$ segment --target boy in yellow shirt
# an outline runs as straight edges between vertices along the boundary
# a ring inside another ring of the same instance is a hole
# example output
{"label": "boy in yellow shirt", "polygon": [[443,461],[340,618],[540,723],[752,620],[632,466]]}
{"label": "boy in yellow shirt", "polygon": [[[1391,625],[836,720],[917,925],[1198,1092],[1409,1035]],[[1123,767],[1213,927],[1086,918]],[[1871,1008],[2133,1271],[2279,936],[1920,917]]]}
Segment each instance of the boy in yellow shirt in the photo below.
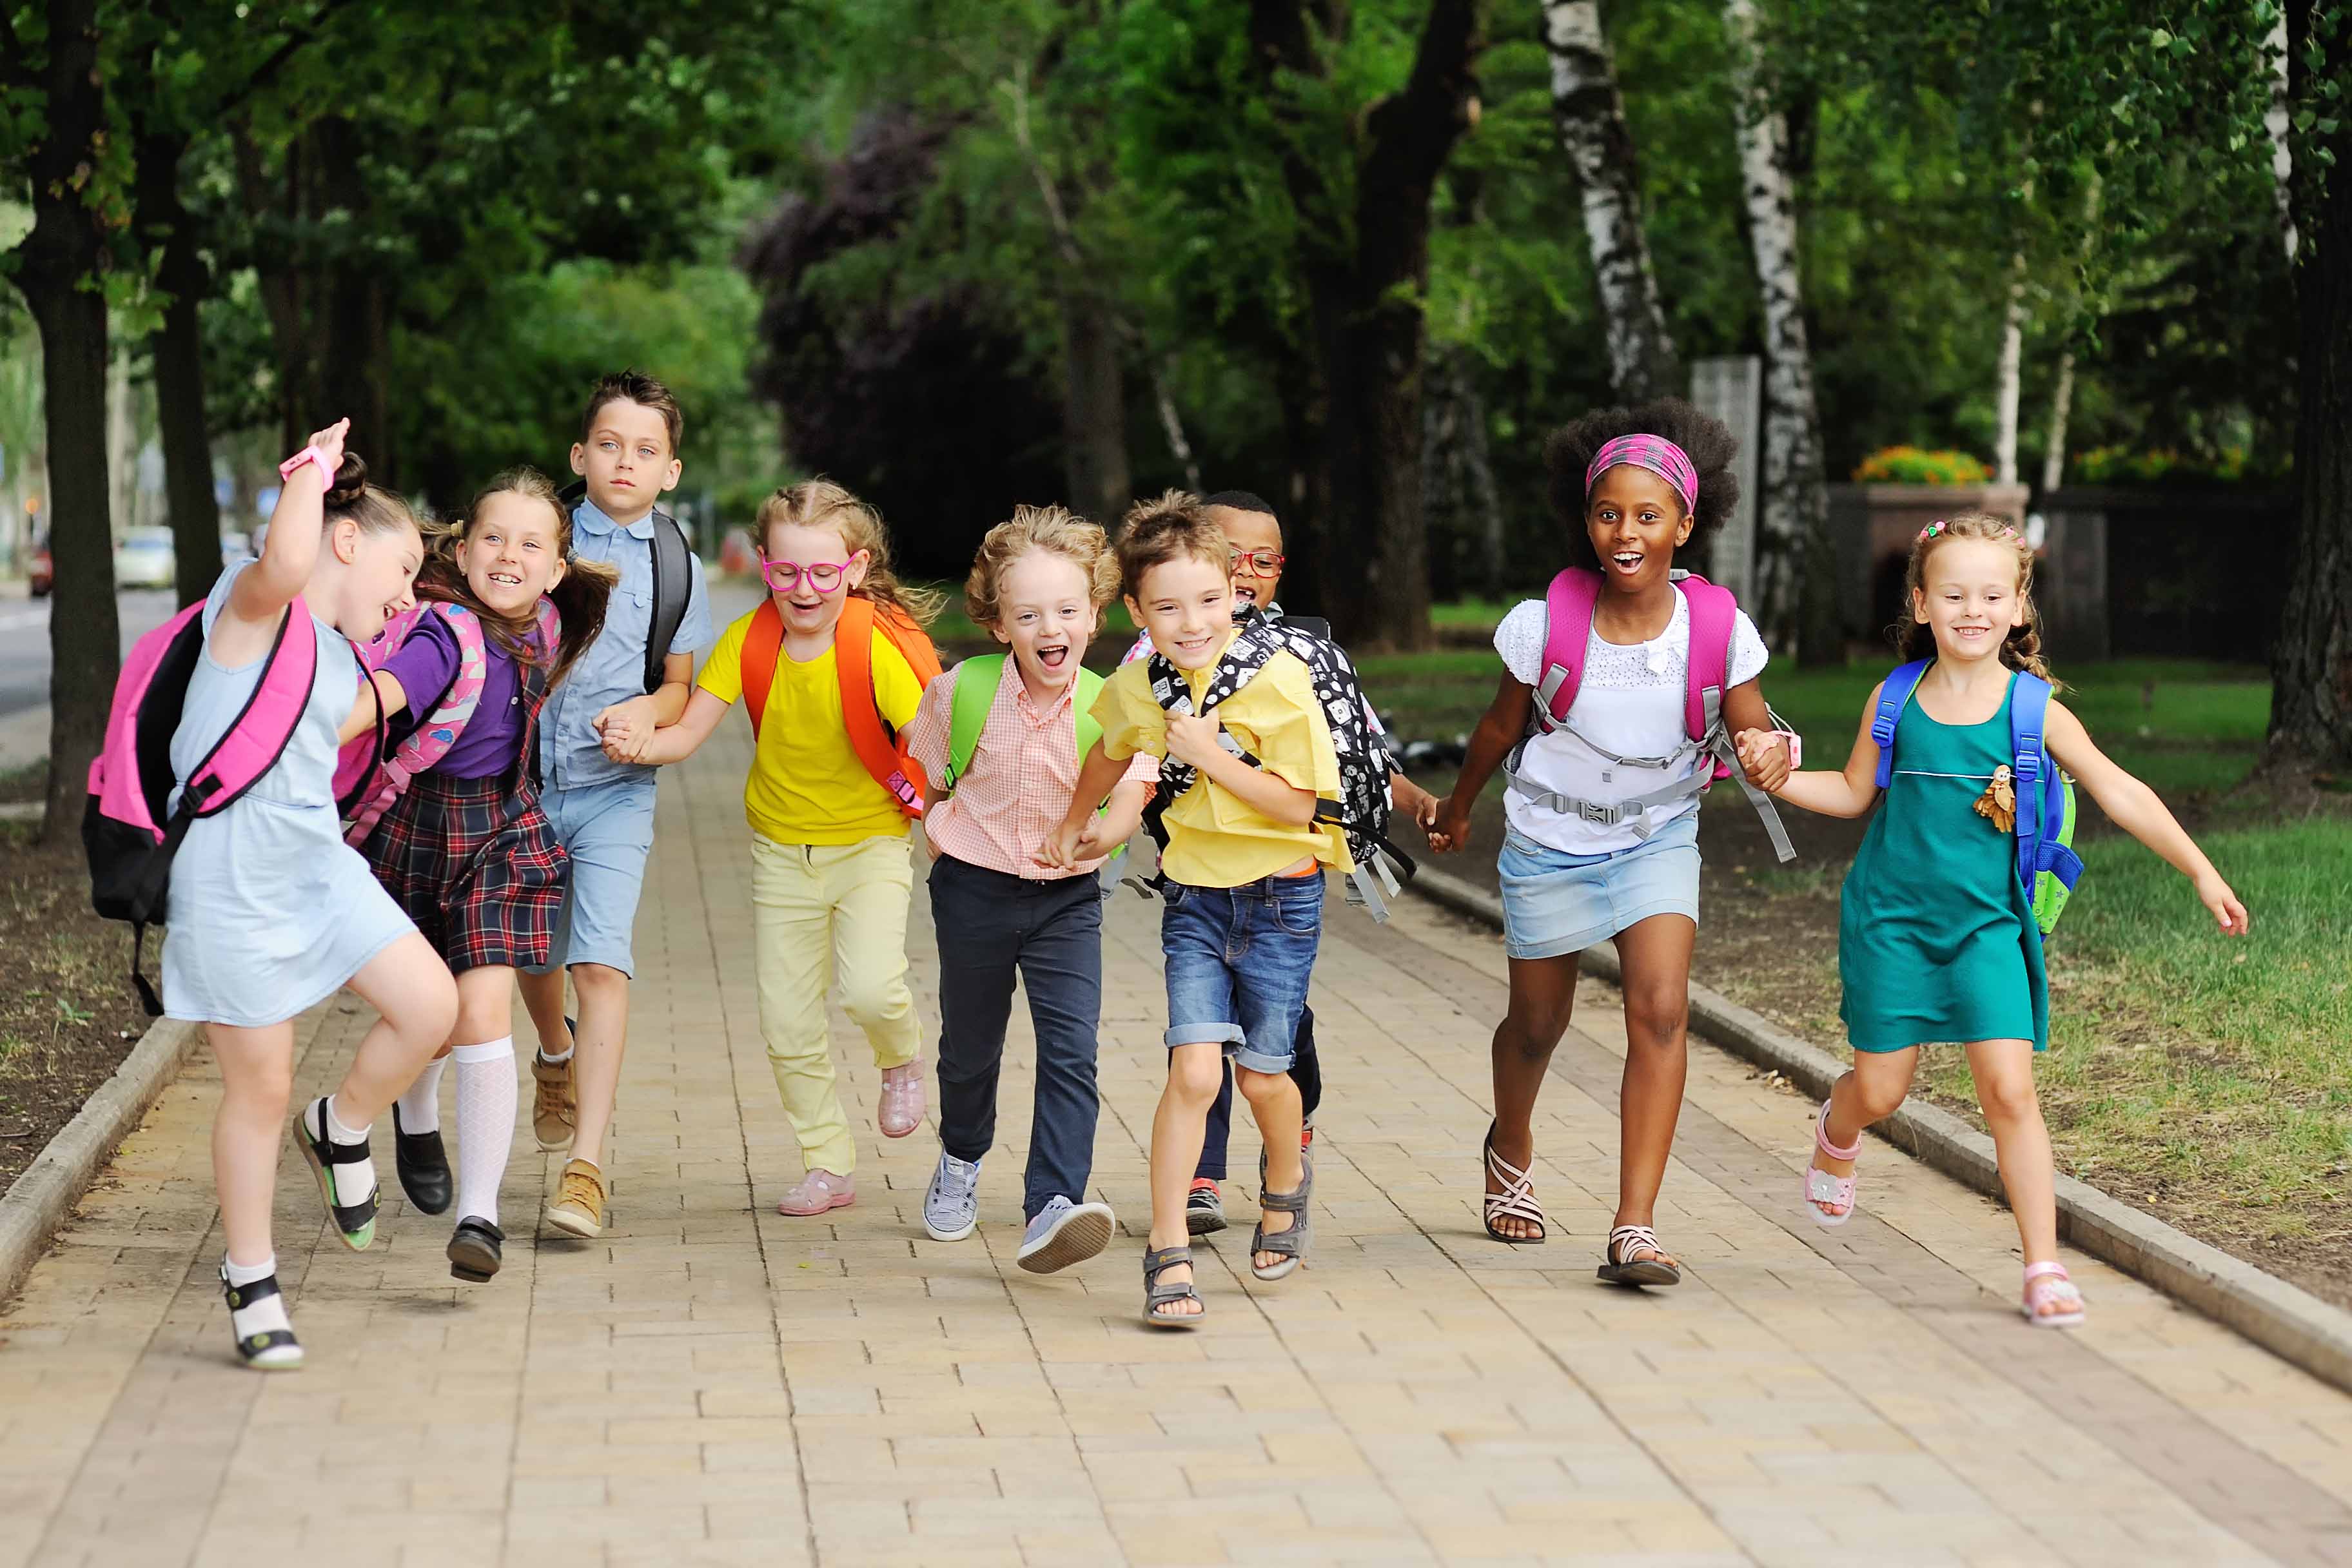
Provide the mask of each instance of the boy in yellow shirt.
{"label": "boy in yellow shirt", "polygon": [[1150,1154],[1151,1226],[1145,1262],[1145,1321],[1156,1327],[1193,1328],[1204,1309],[1193,1282],[1184,1205],[1226,1056],[1265,1140],[1261,1222],[1253,1241],[1252,1273],[1264,1281],[1286,1278],[1305,1256],[1312,1174],[1300,1146],[1301,1100],[1288,1069],[1320,933],[1324,868],[1353,868],[1342,832],[1318,820],[1318,802],[1336,802],[1341,789],[1339,759],[1305,664],[1255,628],[1234,627],[1226,539],[1198,500],[1175,491],[1129,510],[1117,544],[1129,610],[1151,637],[1156,656],[1125,664],[1107,682],[1092,710],[1103,735],[1087,755],[1066,818],[1040,858],[1065,867],[1100,848],[1088,841],[1095,805],[1118,783],[1136,752],[1161,756],[1167,844],[1160,861],[1170,903],[1161,920],[1169,1010],[1170,1078],[1154,1119]]}
{"label": "boy in yellow shirt", "polygon": [[642,760],[673,763],[692,752],[738,701],[744,702],[755,731],[754,761],[745,782],[760,1026],[783,1105],[797,1131],[805,1173],[777,1205],[785,1215],[817,1215],[853,1203],[856,1149],[837,1091],[825,1024],[825,993],[837,970],[843,1010],[865,1031],[884,1079],[877,1120],[884,1136],[904,1137],[920,1124],[924,1109],[919,1029],[907,977],[905,931],[912,879],[907,818],[920,810],[861,750],[858,730],[902,731],[919,706],[923,683],[901,642],[937,669],[920,626],[937,612],[938,595],[901,585],[891,573],[887,540],[873,511],[841,487],[819,479],[778,490],[761,508],[756,524],[770,600],[728,626],[706,663],[680,722],[654,731]]}

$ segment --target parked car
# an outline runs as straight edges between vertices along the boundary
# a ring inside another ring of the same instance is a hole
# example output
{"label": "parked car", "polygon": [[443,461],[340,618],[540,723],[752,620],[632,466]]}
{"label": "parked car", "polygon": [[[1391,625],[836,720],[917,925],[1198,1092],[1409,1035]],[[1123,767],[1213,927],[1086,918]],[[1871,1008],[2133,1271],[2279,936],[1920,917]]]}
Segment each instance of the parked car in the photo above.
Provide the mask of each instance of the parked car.
{"label": "parked car", "polygon": [[175,583],[176,563],[172,531],[168,527],[145,526],[128,529],[114,548],[114,574],[117,587],[171,588]]}
{"label": "parked car", "polygon": [[29,591],[33,596],[46,596],[53,590],[54,572],[51,553],[46,536],[36,540],[32,548],[28,571]]}

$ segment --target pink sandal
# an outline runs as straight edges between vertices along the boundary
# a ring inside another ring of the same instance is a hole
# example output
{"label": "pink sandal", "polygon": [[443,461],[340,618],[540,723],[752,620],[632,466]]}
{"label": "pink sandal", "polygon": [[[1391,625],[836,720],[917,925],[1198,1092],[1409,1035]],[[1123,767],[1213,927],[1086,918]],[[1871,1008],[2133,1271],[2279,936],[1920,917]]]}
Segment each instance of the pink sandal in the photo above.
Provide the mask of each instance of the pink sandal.
{"label": "pink sandal", "polygon": [[[2053,1260],[2026,1265],[2023,1271],[2024,1297],[2020,1310],[2034,1327],[2053,1329],[2079,1327],[2086,1321],[2081,1295],[2063,1265]],[[2042,1310],[2044,1302],[2072,1303],[2069,1309],[2045,1314]]]}
{"label": "pink sandal", "polygon": [[[1852,1219],[1855,1205],[1856,1176],[1839,1176],[1815,1166],[1810,1155],[1804,1177],[1804,1194],[1807,1211],[1818,1225],[1829,1229],[1843,1225]],[[1850,1161],[1858,1159],[1862,1142],[1858,1133],[1853,1144],[1842,1148],[1830,1142],[1825,1131],[1832,1103],[1825,1100],[1816,1122],[1816,1143],[1820,1152],[1832,1158]],[[1820,1205],[1837,1205],[1834,1213]]]}
{"label": "pink sandal", "polygon": [[926,1108],[921,1063],[918,1059],[884,1070],[877,1115],[878,1128],[886,1137],[896,1139],[910,1135],[921,1123]]}
{"label": "pink sandal", "polygon": [[821,1169],[812,1169],[805,1173],[802,1181],[785,1193],[777,1205],[778,1213],[790,1216],[814,1216],[855,1203],[854,1179],[850,1176],[835,1174]]}

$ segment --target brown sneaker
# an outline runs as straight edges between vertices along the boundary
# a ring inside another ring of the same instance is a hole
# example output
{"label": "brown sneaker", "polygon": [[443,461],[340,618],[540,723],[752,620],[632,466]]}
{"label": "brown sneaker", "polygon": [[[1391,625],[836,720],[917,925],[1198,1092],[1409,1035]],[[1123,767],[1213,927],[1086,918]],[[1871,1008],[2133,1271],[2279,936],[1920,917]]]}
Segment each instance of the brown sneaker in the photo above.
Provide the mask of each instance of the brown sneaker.
{"label": "brown sneaker", "polygon": [[536,1088],[531,1119],[539,1147],[542,1152],[563,1152],[571,1146],[575,1124],[575,1103],[572,1056],[561,1062],[548,1062],[535,1051],[530,1067]]}
{"label": "brown sneaker", "polygon": [[599,1167],[585,1159],[572,1159],[562,1173],[558,1195],[545,1211],[545,1222],[554,1229],[583,1239],[595,1239],[601,1233],[605,1217],[606,1190]]}

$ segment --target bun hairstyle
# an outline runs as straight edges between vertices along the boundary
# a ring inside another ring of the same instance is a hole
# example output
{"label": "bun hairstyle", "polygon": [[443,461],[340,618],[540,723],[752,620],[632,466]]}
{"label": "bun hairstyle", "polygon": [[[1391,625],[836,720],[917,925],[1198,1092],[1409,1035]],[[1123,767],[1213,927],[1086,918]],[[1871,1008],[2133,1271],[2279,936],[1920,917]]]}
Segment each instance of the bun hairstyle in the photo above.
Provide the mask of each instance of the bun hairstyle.
{"label": "bun hairstyle", "polygon": [[344,452],[334,482],[323,496],[323,516],[328,526],[344,520],[353,521],[362,532],[376,533],[422,530],[418,520],[404,499],[369,483],[366,463],[354,452]]}
{"label": "bun hairstyle", "polygon": [[1077,517],[1060,505],[1016,506],[1011,519],[992,528],[982,540],[965,585],[965,605],[973,623],[992,627],[1001,620],[1001,585],[1004,573],[1020,558],[1034,550],[1066,558],[1086,577],[1090,603],[1098,610],[1119,592],[1119,570],[1108,536],[1099,526]]}
{"label": "bun hairstyle", "polygon": [[942,609],[946,596],[936,590],[911,587],[900,582],[893,573],[887,532],[877,510],[842,486],[821,478],[778,489],[761,504],[753,525],[753,538],[764,556],[774,527],[792,525],[835,530],[850,555],[863,550],[869,556],[865,582],[854,592],[876,604],[895,611],[918,626],[928,626]]}
{"label": "bun hairstyle", "polygon": [[1944,545],[1955,540],[1974,540],[2011,549],[2017,560],[2020,621],[2006,636],[1998,653],[2004,667],[2033,674],[2063,690],[2041,653],[2037,608],[2032,592],[2035,554],[2020,528],[2007,517],[1977,510],[1937,521],[1913,541],[1906,571],[1903,617],[1891,632],[1901,659],[1907,661],[1934,657],[1933,629],[1918,620],[1912,607],[1924,587],[1926,563]]}
{"label": "bun hairstyle", "polygon": [[560,640],[548,672],[550,688],[562,679],[603,628],[612,595],[619,583],[618,570],[609,563],[572,559],[572,514],[548,477],[527,466],[506,469],[476,493],[462,521],[427,524],[425,530],[426,553],[415,584],[418,598],[457,604],[476,613],[488,638],[519,665],[535,668],[549,664],[548,654],[538,646],[536,608],[521,616],[504,616],[478,599],[467,580],[457,553],[492,498],[509,493],[546,504],[556,521],[555,546],[564,572],[546,595],[559,611]]}
{"label": "bun hairstyle", "polygon": [[1586,470],[1603,447],[1622,436],[1654,435],[1673,442],[1687,456],[1698,477],[1689,547],[1696,546],[1733,511],[1741,491],[1729,466],[1739,443],[1727,426],[1681,399],[1667,397],[1634,406],[1597,410],[1555,431],[1545,445],[1551,505],[1570,536],[1570,553],[1580,565],[1597,565],[1584,524],[1588,496]]}

